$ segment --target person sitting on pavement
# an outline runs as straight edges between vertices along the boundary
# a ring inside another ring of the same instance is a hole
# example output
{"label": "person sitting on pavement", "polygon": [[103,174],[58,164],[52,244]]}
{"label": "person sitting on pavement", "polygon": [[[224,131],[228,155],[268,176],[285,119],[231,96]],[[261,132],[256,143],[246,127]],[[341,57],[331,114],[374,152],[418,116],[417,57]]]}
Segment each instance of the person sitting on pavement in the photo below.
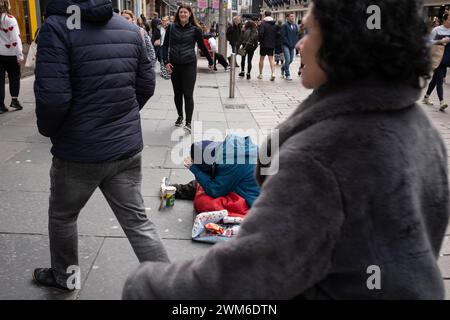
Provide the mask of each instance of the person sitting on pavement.
{"label": "person sitting on pavement", "polygon": [[444,281],[437,262],[449,220],[450,205],[447,151],[443,139],[418,103],[425,79],[429,77],[431,65],[421,0],[380,0],[382,29],[368,29],[367,9],[374,1],[311,0],[304,22],[307,33],[298,45],[305,63],[302,75],[302,86],[313,91],[261,146],[259,154],[269,154],[272,161],[259,161],[255,173],[262,190],[236,235],[228,242],[216,244],[200,257],[168,264],[148,262],[140,265],[127,279],[123,293],[123,299],[261,299],[424,299],[428,300],[443,299],[445,295]]}
{"label": "person sitting on pavement", "polygon": [[217,62],[218,62],[224,67],[224,71],[228,71],[230,67],[228,61],[225,59],[223,55],[218,52],[218,47],[216,39],[216,35],[215,32],[209,30],[207,26],[203,27],[203,32],[204,30],[203,36],[206,41],[205,40],[205,45],[212,54],[213,56],[214,62],[214,66],[213,70],[217,72]]}
{"label": "person sitting on pavement", "polygon": [[259,195],[260,189],[255,179],[255,171],[258,148],[252,141],[250,137],[242,137],[235,135],[228,135],[223,142],[217,142],[205,140],[191,144],[190,157],[185,158],[185,165],[194,175],[196,179],[184,185],[178,184],[171,184],[176,187],[175,198],[194,201],[197,212],[220,210],[225,208],[218,208],[211,203],[204,203],[209,201],[213,203],[213,199],[202,198],[200,201],[197,197],[202,194],[202,190],[210,197],[215,198],[224,197],[233,192],[244,199],[246,205],[242,206],[238,213],[244,215],[253,204],[255,200]]}

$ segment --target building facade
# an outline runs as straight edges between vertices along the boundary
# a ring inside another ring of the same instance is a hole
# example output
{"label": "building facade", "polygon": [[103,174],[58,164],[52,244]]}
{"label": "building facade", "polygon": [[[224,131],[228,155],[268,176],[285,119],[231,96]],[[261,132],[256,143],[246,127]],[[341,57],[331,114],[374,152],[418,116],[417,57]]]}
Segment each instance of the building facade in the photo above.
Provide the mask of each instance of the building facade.
{"label": "building facade", "polygon": [[310,0],[264,0],[260,9],[260,13],[264,14],[265,11],[268,10],[272,12],[272,17],[277,21],[285,21],[285,17],[286,13],[291,12],[295,15],[295,21],[301,21],[307,11]]}

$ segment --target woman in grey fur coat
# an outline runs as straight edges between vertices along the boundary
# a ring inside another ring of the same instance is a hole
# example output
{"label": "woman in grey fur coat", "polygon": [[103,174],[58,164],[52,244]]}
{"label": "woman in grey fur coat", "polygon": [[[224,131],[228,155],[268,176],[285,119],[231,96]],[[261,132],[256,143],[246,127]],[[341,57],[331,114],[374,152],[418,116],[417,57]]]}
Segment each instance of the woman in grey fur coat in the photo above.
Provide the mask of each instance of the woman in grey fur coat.
{"label": "woman in grey fur coat", "polygon": [[203,257],[176,263],[144,263],[128,277],[123,293],[124,299],[444,299],[443,279],[436,263],[449,218],[449,192],[447,172],[447,153],[441,137],[417,103],[422,85],[429,74],[430,62],[425,41],[426,29],[420,15],[422,2],[413,0],[376,0],[381,10],[381,29],[371,28],[368,8],[374,1],[313,0],[304,22],[307,35],[298,43],[305,65],[302,71],[304,86],[315,90],[279,128],[279,148],[271,150],[271,175],[262,175],[264,166],[258,165],[257,176],[262,192],[251,209],[236,238],[229,242],[215,245]]}

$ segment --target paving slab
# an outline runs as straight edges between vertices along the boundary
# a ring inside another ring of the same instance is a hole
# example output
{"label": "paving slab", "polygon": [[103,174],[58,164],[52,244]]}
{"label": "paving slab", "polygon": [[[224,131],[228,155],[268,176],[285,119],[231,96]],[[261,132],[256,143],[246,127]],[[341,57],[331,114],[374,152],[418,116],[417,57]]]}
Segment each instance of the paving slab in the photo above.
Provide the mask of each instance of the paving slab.
{"label": "paving slab", "polygon": [[185,168],[183,169],[171,169],[170,178],[171,183],[183,184],[188,183],[193,180],[195,179],[195,177],[191,171]]}
{"label": "paving slab", "polygon": [[[22,233],[48,235],[48,216],[49,196],[49,192],[28,192],[19,194],[15,191],[4,192],[0,191],[0,233]],[[125,236],[119,224],[106,200],[98,189],[97,190],[82,209],[78,219],[78,235],[117,236]]]}
{"label": "paving slab", "polygon": [[37,164],[22,162],[18,163],[6,163],[0,164],[0,190],[7,191],[7,190],[26,191],[49,191],[50,184],[49,183],[49,176],[50,164]]}
{"label": "paving slab", "polygon": [[441,248],[440,255],[450,255],[450,236],[446,236],[444,239],[443,243]]}
{"label": "paving slab", "polygon": [[142,118],[146,119],[150,119],[161,120],[166,119],[166,117],[168,110],[166,109],[142,109],[140,113]]}
{"label": "paving slab", "polygon": [[[49,241],[47,236],[37,235],[13,234],[0,234],[0,300],[18,299],[25,300],[63,300],[76,299],[77,292],[66,292],[51,288],[39,287],[32,282],[32,271],[37,267],[50,267]],[[81,285],[83,286],[87,276],[87,272],[91,267],[103,241],[103,238],[91,237],[79,237],[79,261],[81,272]]]}
{"label": "paving slab", "polygon": [[142,167],[156,168],[160,168],[163,167],[168,153],[170,149],[166,146],[159,147],[157,146],[152,146],[144,145],[144,148],[142,152]]}
{"label": "paving slab", "polygon": [[25,163],[42,164],[51,165],[53,155],[50,153],[51,145],[42,143],[26,143],[22,149],[9,159],[8,163],[17,163],[15,162]]}
{"label": "paving slab", "polygon": [[23,142],[16,142],[0,141],[0,151],[1,149],[0,156],[0,163],[5,162],[12,158],[13,157],[19,152],[26,148],[28,144]]}
{"label": "paving slab", "polygon": [[438,264],[440,268],[443,278],[446,279],[450,280],[450,256],[441,256],[440,258],[439,256]]}
{"label": "paving slab", "polygon": [[146,212],[149,219],[154,223],[157,228],[159,236],[164,239],[172,239],[191,240],[192,229],[195,217],[195,211],[193,207],[193,201],[183,200],[176,199],[174,207],[165,207],[158,211],[160,201],[158,197],[145,197],[144,200],[149,209]]}
{"label": "paving slab", "polygon": [[[36,127],[24,126],[12,126],[0,125],[0,141],[8,141],[29,142],[33,142],[37,141],[38,142],[42,140],[48,140],[45,138],[41,139],[39,133],[38,135]],[[13,117],[12,115],[8,114],[8,116]]]}
{"label": "paving slab", "polygon": [[206,112],[201,111],[203,112],[199,112],[199,116],[198,120],[201,121],[209,121],[222,122],[226,122],[227,120],[224,113],[222,112]]}
{"label": "paving slab", "polygon": [[450,300],[450,280],[444,280],[444,283],[446,295],[445,300]]}
{"label": "paving slab", "polygon": [[[104,243],[86,282],[79,295],[79,299],[84,300],[120,300],[123,287],[128,276],[133,270],[140,265],[127,239],[114,239],[108,238]],[[174,261],[190,259],[205,254],[211,245],[195,243],[190,240],[163,240],[163,243],[166,248],[170,259]]]}

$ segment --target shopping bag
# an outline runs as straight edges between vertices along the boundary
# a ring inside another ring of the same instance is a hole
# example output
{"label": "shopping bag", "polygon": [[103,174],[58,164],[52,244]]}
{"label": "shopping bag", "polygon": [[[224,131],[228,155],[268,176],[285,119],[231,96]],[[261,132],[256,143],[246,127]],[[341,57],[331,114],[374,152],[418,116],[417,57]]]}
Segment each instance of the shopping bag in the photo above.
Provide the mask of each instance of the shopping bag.
{"label": "shopping bag", "polygon": [[37,45],[35,41],[33,41],[30,46],[29,49],[26,60],[25,65],[25,67],[32,68],[34,69],[36,65],[36,61]]}

